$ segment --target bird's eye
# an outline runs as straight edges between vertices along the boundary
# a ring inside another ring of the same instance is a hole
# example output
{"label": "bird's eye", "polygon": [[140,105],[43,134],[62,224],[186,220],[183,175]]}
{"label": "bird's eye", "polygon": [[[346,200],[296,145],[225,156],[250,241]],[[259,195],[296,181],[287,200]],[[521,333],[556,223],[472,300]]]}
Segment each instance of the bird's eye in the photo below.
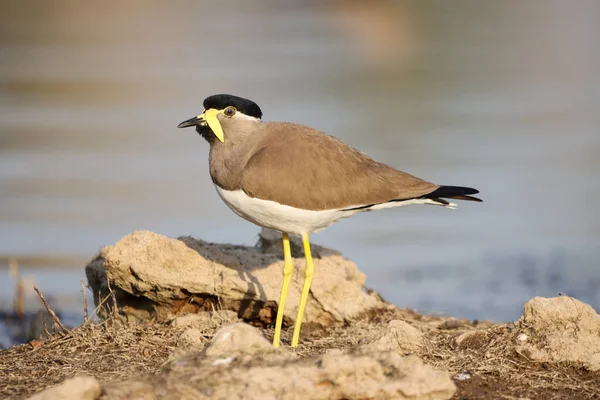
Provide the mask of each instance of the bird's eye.
{"label": "bird's eye", "polygon": [[225,109],[223,112],[226,117],[233,117],[237,111],[235,107],[231,106],[230,106],[226,108]]}

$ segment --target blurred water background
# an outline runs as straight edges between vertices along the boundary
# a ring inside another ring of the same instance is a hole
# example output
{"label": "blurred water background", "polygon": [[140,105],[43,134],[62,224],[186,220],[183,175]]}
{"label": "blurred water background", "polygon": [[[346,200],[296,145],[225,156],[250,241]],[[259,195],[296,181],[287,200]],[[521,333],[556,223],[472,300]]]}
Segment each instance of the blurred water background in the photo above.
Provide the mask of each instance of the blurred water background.
{"label": "blurred water background", "polygon": [[137,229],[147,229],[171,236],[190,235],[210,241],[254,245],[259,228],[235,216],[219,199],[208,176],[207,144],[191,130],[176,130],[176,124],[202,111],[202,99],[213,93],[234,93],[254,100],[262,107],[265,119],[300,122],[327,131],[382,162],[437,183],[478,187],[484,204],[461,203],[456,211],[433,207],[415,206],[363,214],[343,221],[312,237],[314,242],[340,250],[368,275],[367,284],[393,303],[425,312],[499,321],[516,319],[528,298],[566,293],[600,308],[600,220],[596,202],[600,197],[600,46],[600,3],[590,0],[569,2],[556,0],[356,1],[116,1],[97,2],[28,0],[0,2],[0,309],[11,310],[15,287],[7,268],[8,256],[17,256],[27,288],[27,310],[40,307],[31,287],[35,283],[76,325],[81,315],[80,277],[85,277],[83,266],[102,247]]}

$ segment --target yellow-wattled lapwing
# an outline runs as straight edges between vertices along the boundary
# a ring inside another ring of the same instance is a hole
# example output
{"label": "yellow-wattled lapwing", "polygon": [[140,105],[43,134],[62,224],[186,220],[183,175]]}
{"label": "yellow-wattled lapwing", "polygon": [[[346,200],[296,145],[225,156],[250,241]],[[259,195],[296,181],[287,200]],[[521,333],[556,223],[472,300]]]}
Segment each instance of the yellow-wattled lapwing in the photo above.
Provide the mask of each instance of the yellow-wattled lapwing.
{"label": "yellow-wattled lapwing", "polygon": [[288,234],[301,235],[306,259],[305,277],[291,345],[297,347],[304,310],[314,271],[308,234],[324,229],[340,219],[362,212],[412,204],[427,204],[453,208],[457,205],[444,199],[482,201],[469,195],[479,193],[476,189],[453,186],[440,186],[423,180],[376,161],[329,135],[304,125],[284,122],[262,122],[262,110],[252,101],[232,95],[218,94],[204,99],[202,114],[181,123],[178,128],[196,126],[197,132],[210,143],[210,175],[220,197],[234,212],[243,218],[260,226],[281,231],[283,235],[284,265],[284,276],[277,316],[273,345],[279,347],[284,308],[293,268]]}

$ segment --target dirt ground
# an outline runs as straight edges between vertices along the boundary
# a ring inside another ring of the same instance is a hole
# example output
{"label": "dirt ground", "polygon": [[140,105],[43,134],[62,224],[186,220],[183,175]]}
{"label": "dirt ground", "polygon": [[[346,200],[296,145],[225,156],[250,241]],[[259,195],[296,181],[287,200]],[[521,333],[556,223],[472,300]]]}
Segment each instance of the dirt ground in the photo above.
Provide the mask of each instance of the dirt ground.
{"label": "dirt ground", "polygon": [[[429,365],[450,372],[458,389],[453,399],[600,399],[600,372],[589,372],[584,366],[573,363],[534,362],[514,350],[515,332],[513,325],[430,317],[407,310],[391,307],[387,310],[368,315],[351,323],[339,324],[326,328],[310,324],[303,328],[302,340],[297,352],[301,358],[323,353],[333,349],[350,351],[377,338],[391,320],[403,320],[425,332],[426,343],[417,354]],[[157,373],[171,356],[186,349],[179,339],[185,328],[167,324],[150,323],[126,325],[111,318],[99,324],[87,324],[53,336],[45,341],[35,341],[0,352],[0,398],[18,399],[25,398],[40,390],[79,374],[91,374],[103,383],[119,381],[136,375]],[[202,328],[202,336],[195,349],[200,350],[209,343],[218,328],[232,322],[226,318],[210,317]],[[268,340],[272,338],[272,326],[261,326],[261,331]],[[290,341],[292,328],[288,327],[283,336],[284,347]],[[461,340],[455,340],[466,332],[476,332]]]}

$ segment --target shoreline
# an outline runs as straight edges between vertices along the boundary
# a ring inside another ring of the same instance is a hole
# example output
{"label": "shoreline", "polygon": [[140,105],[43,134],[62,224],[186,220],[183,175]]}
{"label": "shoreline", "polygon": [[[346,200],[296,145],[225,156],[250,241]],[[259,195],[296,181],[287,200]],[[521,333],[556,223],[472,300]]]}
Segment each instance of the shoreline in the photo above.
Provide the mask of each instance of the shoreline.
{"label": "shoreline", "polygon": [[[534,298],[525,304],[522,316],[515,322],[497,323],[427,315],[394,306],[363,285],[366,278],[353,263],[334,250],[314,245],[315,263],[321,275],[312,288],[298,349],[289,348],[294,322],[295,300],[286,305],[281,349],[272,348],[273,325],[283,263],[277,238],[264,234],[255,247],[210,243],[188,237],[170,238],[147,231],[137,231],[106,247],[85,267],[92,296],[87,314],[101,317],[74,328],[58,328],[52,333],[51,321],[46,323],[50,336],[0,351],[0,397],[19,400],[38,393],[34,399],[122,400],[133,398],[262,398],[266,397],[327,399],[331,398],[462,399],[517,398],[527,399],[590,398],[600,397],[600,317],[592,307],[572,297]],[[298,272],[291,281],[290,293],[298,293],[303,278]]]}

